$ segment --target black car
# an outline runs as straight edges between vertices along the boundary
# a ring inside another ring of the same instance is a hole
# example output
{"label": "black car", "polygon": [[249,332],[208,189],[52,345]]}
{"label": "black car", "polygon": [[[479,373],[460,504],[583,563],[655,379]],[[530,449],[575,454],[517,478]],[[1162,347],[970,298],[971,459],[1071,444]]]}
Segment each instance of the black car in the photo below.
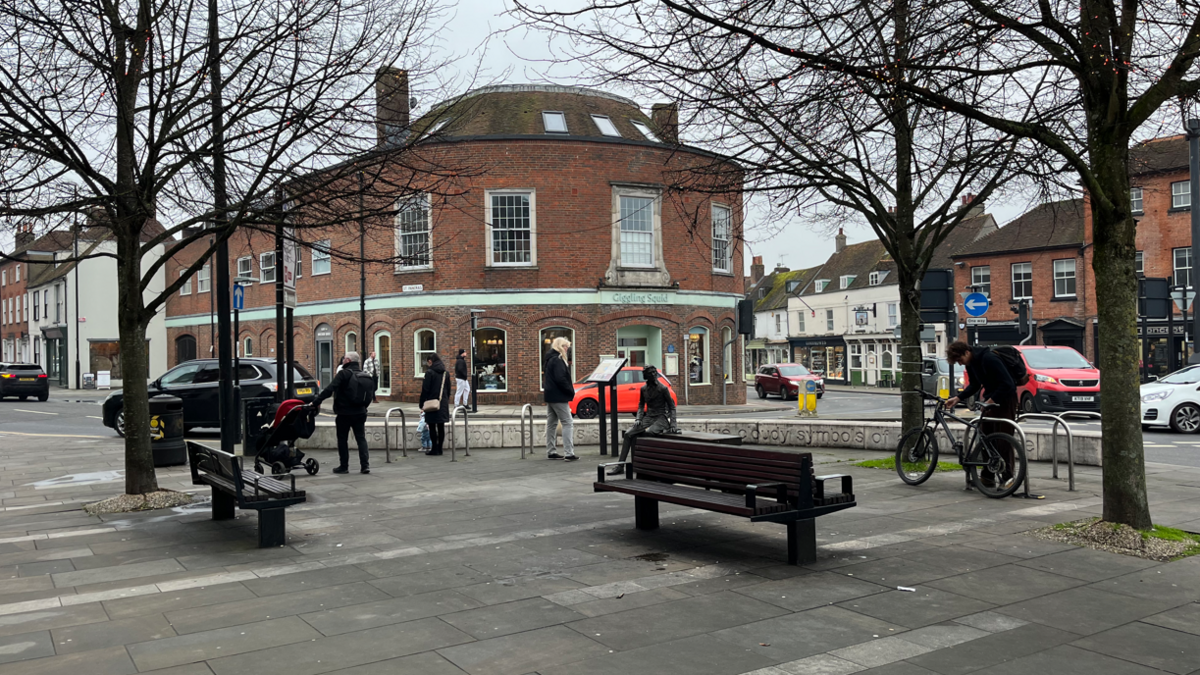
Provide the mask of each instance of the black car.
{"label": "black car", "polygon": [[15,396],[22,400],[35,396],[41,401],[46,401],[49,397],[49,380],[42,367],[36,364],[22,363],[0,363],[0,399],[10,396]]}
{"label": "black car", "polygon": [[[150,397],[162,393],[178,397],[183,401],[184,430],[198,427],[213,428],[219,426],[218,393],[219,382],[218,361],[214,359],[198,359],[185,362],[173,368],[149,385]],[[239,368],[239,380],[242,399],[273,396],[277,388],[275,360],[265,358],[241,358]],[[122,392],[118,390],[109,395],[103,403],[102,421],[104,425],[114,429],[119,435],[124,436],[124,413]],[[319,382],[302,366],[293,362],[295,398],[310,402],[319,392]]]}

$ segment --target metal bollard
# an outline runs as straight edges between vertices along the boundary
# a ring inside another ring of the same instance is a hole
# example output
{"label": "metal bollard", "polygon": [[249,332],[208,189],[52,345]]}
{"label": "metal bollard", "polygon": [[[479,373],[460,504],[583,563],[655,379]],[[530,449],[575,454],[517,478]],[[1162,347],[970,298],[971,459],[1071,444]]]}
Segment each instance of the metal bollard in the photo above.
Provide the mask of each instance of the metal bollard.
{"label": "metal bollard", "polygon": [[1071,427],[1059,416],[1046,413],[1025,413],[1018,415],[1018,421],[1026,419],[1033,419],[1050,420],[1054,422],[1052,434],[1052,477],[1058,479],[1057,441],[1058,437],[1058,427],[1061,425],[1065,431],[1067,440],[1068,484],[1068,491],[1074,491],[1073,437]]}
{"label": "metal bollard", "polygon": [[456,442],[455,423],[458,414],[461,410],[463,415],[464,441],[464,455],[469,457],[469,434],[468,409],[463,406],[456,406],[452,412],[450,423],[450,439],[452,454],[452,462],[456,462]]}
{"label": "metal bollard", "polygon": [[385,453],[386,463],[391,463],[389,423],[390,415],[394,412],[400,413],[401,423],[400,435],[402,453],[403,457],[407,458],[407,454],[406,447],[407,443],[406,434],[406,418],[401,407],[392,407],[385,414]]}
{"label": "metal bollard", "polygon": [[[987,418],[987,422],[1002,422],[1012,427],[1017,433],[1023,449],[1027,449],[1027,438],[1022,428],[1014,421],[1003,418]],[[1024,486],[1024,491],[1021,496],[1027,499],[1044,499],[1044,495],[1030,494],[1030,472],[1027,459],[1026,472],[1023,478]]]}
{"label": "metal bollard", "polygon": [[529,414],[529,442],[530,454],[532,451],[532,441],[534,437],[532,404],[524,404],[521,410],[520,420],[521,444],[521,459],[525,459],[526,449],[525,414],[527,410]]}

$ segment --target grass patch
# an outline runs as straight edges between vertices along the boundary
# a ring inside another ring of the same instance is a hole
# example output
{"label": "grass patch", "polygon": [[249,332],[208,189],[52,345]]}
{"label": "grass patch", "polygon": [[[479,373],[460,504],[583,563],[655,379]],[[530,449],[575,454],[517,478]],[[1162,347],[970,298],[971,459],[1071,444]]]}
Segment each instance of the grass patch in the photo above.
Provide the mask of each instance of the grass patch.
{"label": "grass patch", "polygon": [[1178,560],[1200,553],[1200,535],[1169,527],[1155,526],[1148,530],[1139,531],[1124,525],[1104,521],[1095,517],[1055,525],[1027,532],[1034,537],[1078,545],[1104,551],[1139,557],[1163,562]]}
{"label": "grass patch", "polygon": [[[1200,544],[1200,535],[1190,533],[1179,529],[1155,525],[1149,530],[1140,531],[1144,539],[1150,539],[1150,538],[1176,542]],[[1197,548],[1192,554],[1196,552],[1200,552],[1200,548]]]}
{"label": "grass patch", "polygon": [[[895,458],[893,457],[879,459],[867,460],[853,464],[857,467],[877,469],[883,469],[893,471],[895,470]],[[938,461],[935,472],[961,471],[962,467],[957,464]],[[904,467],[906,471],[913,472],[921,470],[921,467],[912,463],[905,463]]]}

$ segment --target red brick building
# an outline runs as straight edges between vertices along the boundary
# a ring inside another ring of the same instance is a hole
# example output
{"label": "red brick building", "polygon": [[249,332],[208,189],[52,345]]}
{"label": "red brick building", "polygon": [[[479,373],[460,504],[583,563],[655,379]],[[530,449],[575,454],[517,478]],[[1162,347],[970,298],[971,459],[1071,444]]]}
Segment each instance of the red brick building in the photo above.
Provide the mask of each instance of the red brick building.
{"label": "red brick building", "polygon": [[[987,326],[969,329],[972,337],[985,344],[1012,344],[1020,340],[1010,303],[1021,298],[1032,299],[1032,315],[1037,325],[1033,344],[1070,345],[1098,364],[1098,323],[1094,281],[1091,208],[1086,198],[1042,204],[955,255],[955,286],[965,291],[971,284],[984,285],[992,301]],[[1192,286],[1188,143],[1182,135],[1143,142],[1130,150],[1131,205],[1139,222],[1137,236],[1139,273],[1148,278],[1170,278],[1172,285]],[[1139,325],[1147,374],[1162,375],[1186,363],[1185,328],[1178,308],[1170,320],[1149,320]]]}
{"label": "red brick building", "polygon": [[[675,189],[680,170],[701,166],[737,170],[719,157],[677,143],[676,114],[670,106],[657,106],[649,117],[628,99],[582,88],[532,85],[488,87],[439,105],[409,126],[406,82],[397,97],[385,92],[379,106],[399,129],[424,136],[414,149],[425,166],[473,166],[449,188],[396,190],[388,217],[367,219],[365,258],[395,260],[367,265],[365,331],[359,324],[360,263],[345,261],[339,251],[358,256],[358,227],[302,230],[294,334],[296,358],[327,383],[342,352],[377,351],[383,367],[379,394],[392,399],[415,400],[420,388],[422,353],[435,350],[450,364],[459,348],[469,348],[471,309],[479,311],[474,366],[481,379],[480,403],[541,402],[541,364],[551,339],[562,334],[573,342],[575,378],[583,378],[603,356],[623,355],[636,364],[654,364],[669,375],[682,403],[720,403],[723,372],[729,372],[728,401],[744,402],[739,349],[722,346],[734,339],[734,308],[742,293],[742,205],[739,179],[725,191]],[[244,355],[275,356],[273,240],[262,234],[246,234],[231,240],[231,276],[251,276],[264,281],[247,289],[238,342]],[[168,304],[168,329],[173,363],[211,354],[211,273],[205,270]],[[422,175],[407,168],[419,163],[396,158],[393,185],[421,185]],[[179,274],[187,260],[177,259],[168,274]]]}
{"label": "red brick building", "polygon": [[30,336],[30,306],[26,291],[30,275],[34,270],[28,261],[30,257],[29,247],[34,238],[31,228],[25,224],[15,234],[15,250],[7,257],[0,259],[0,361],[34,362],[37,352]]}

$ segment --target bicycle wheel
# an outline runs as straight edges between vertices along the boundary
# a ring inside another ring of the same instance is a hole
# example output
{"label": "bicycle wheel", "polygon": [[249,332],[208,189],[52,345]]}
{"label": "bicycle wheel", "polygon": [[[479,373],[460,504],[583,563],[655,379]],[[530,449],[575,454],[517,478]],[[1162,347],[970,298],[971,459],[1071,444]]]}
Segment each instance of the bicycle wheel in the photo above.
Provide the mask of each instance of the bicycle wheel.
{"label": "bicycle wheel", "polygon": [[[977,464],[968,466],[968,471],[971,482],[981,493],[990,498],[1004,498],[1015,492],[1025,478],[1027,468],[1025,451],[1018,439],[1008,433],[993,433],[981,436],[974,445],[967,462]],[[998,449],[1007,443],[1013,450],[1013,460],[1011,465]],[[989,480],[985,481],[983,475],[984,469],[991,473]]]}
{"label": "bicycle wheel", "polygon": [[908,431],[902,437],[898,445],[895,457],[896,471],[902,481],[909,485],[918,485],[926,481],[936,469],[938,457],[938,446],[932,429],[923,427]]}

